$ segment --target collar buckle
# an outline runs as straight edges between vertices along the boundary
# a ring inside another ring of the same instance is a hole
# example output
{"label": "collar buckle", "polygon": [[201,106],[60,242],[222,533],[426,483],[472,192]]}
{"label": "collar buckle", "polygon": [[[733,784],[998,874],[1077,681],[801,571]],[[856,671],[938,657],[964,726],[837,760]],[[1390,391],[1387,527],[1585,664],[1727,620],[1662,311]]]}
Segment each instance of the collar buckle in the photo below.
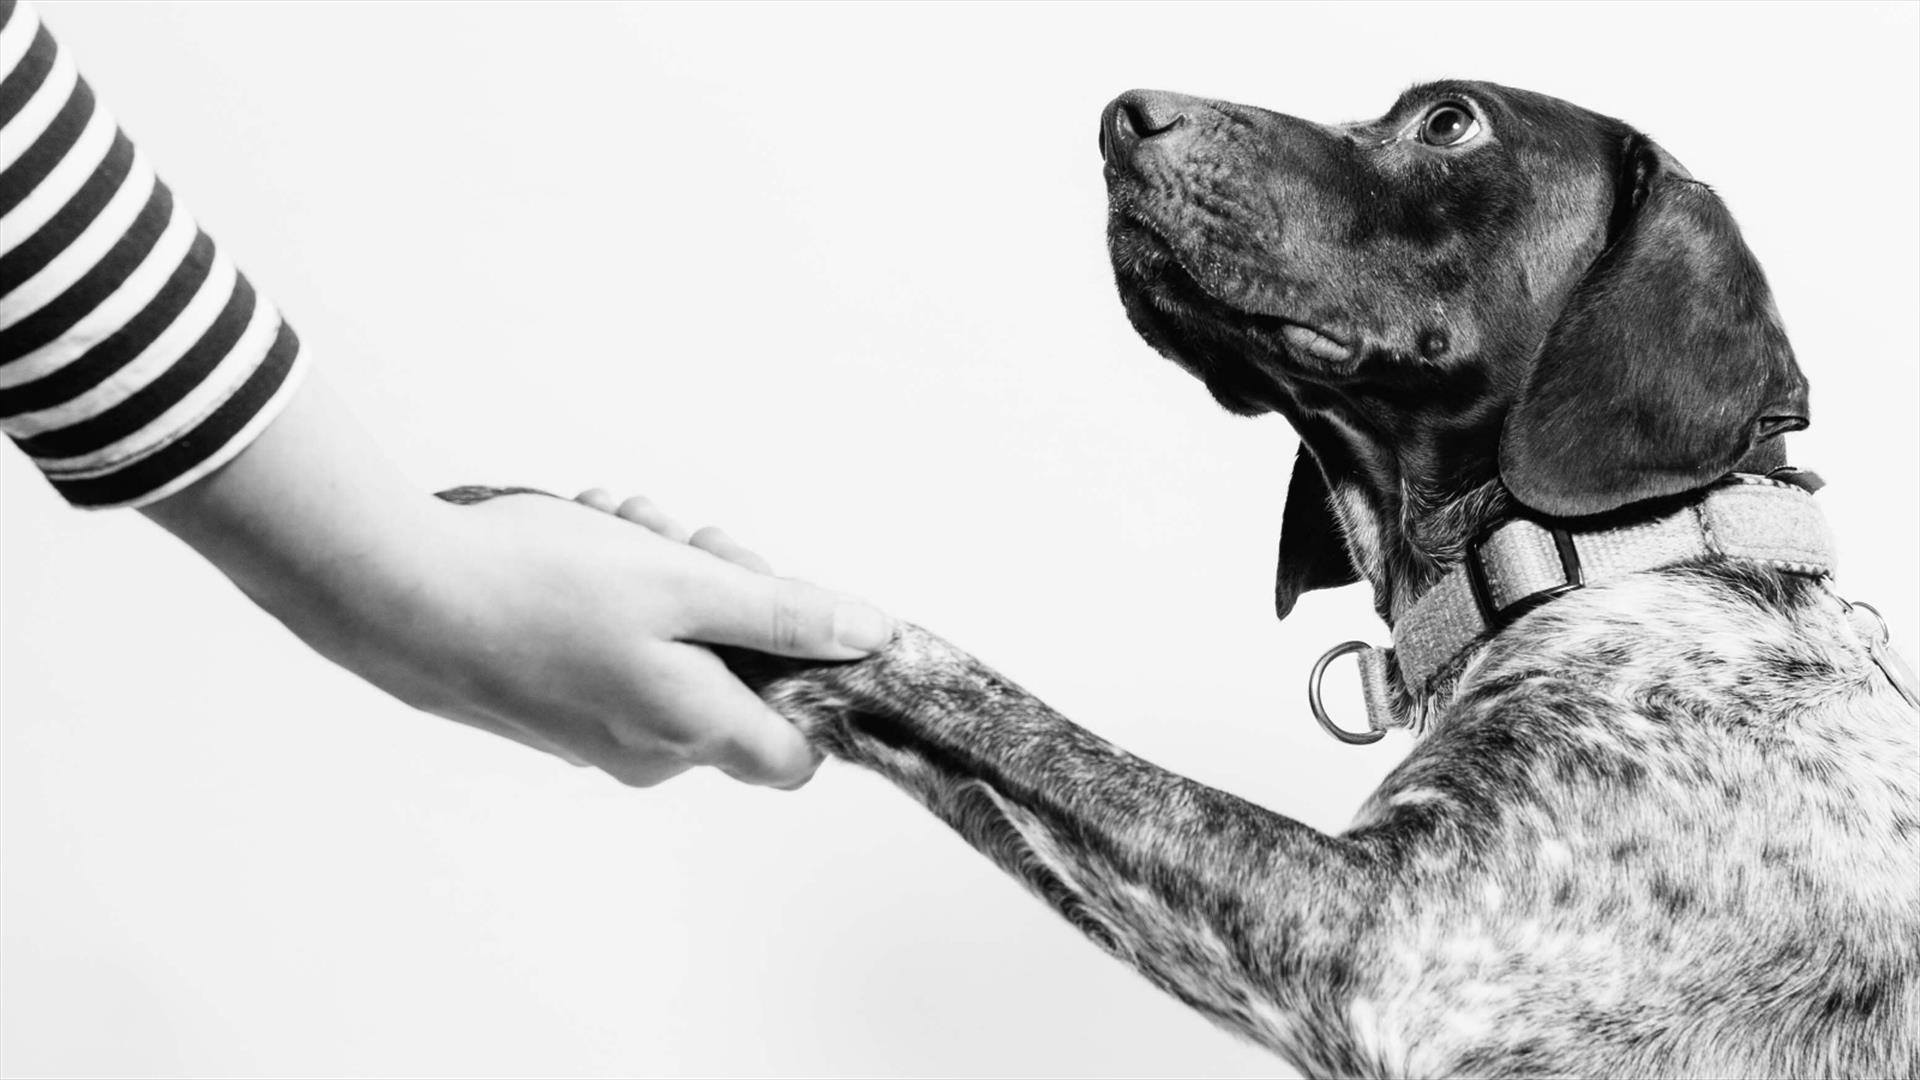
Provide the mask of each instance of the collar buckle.
{"label": "collar buckle", "polygon": [[1512,523],[1501,523],[1484,531],[1468,544],[1463,561],[1474,602],[1488,631],[1499,632],[1521,617],[1538,607],[1585,585],[1583,569],[1572,535],[1566,528],[1529,523],[1548,532],[1554,542],[1561,566],[1563,582],[1518,598],[1502,606],[1496,605],[1488,579],[1483,548],[1501,525]]}

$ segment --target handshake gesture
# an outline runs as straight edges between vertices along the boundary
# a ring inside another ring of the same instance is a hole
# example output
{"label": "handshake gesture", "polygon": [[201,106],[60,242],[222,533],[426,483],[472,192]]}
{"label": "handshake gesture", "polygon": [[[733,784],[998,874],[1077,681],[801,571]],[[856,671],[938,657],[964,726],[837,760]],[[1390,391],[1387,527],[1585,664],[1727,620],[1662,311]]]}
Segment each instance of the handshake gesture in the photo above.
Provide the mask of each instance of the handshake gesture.
{"label": "handshake gesture", "polygon": [[310,378],[286,411],[234,462],[143,511],[198,550],[317,651],[416,708],[487,730],[641,787],[656,784],[695,766],[710,765],[748,783],[793,789],[809,780],[820,759],[797,729],[764,705],[703,643],[819,660],[855,660],[883,646],[894,633],[891,619],[862,602],[805,583],[773,577],[767,563],[715,527],[690,532],[642,497],[620,502],[597,488],[573,501],[515,494],[468,506],[445,504],[404,484],[319,380]]}

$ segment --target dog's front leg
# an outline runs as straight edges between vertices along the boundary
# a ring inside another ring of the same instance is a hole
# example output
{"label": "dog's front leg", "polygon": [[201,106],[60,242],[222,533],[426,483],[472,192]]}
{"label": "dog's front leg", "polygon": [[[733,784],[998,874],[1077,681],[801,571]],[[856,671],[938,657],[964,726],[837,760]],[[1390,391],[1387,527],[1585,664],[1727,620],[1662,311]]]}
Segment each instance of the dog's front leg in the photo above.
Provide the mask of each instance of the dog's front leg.
{"label": "dog's front leg", "polygon": [[[1272,1048],[1312,1075],[1350,1075],[1378,1071],[1356,1046],[1345,1007],[1358,984],[1379,977],[1371,943],[1387,870],[1350,844],[1152,766],[1077,727],[967,654],[916,627],[906,626],[885,650],[857,663],[813,664],[718,648],[737,672],[827,751],[880,772],[908,791],[1100,945],[1215,1021]],[[467,487],[439,493],[447,501],[464,504],[536,489]]]}
{"label": "dog's front leg", "polygon": [[1143,762],[1076,726],[977,660],[911,625],[883,652],[858,663],[815,666],[728,651],[735,669],[828,752],[878,771],[905,789],[1102,947],[1214,1020],[1280,1052],[1308,1071],[1347,1074],[1365,1070],[1351,1046],[1343,1000],[1363,961],[1364,882],[1373,877],[1361,853],[1339,840]]}

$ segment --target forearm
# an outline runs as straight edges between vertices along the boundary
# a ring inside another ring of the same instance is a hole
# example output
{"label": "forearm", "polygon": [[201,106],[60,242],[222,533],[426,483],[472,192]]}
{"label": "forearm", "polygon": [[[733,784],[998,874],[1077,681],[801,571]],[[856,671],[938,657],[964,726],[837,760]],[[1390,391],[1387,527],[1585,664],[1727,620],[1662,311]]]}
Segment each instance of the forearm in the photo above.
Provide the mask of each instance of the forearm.
{"label": "forearm", "polygon": [[409,486],[321,379],[310,378],[280,416],[235,459],[188,488],[141,510],[216,566],[257,603],[316,650],[414,705],[435,710],[437,691],[414,676],[417,666],[408,654],[444,635],[446,627],[417,625],[458,610],[454,596],[419,597],[420,590],[448,591],[456,545],[445,543],[453,510]]}
{"label": "forearm", "polygon": [[920,628],[906,626],[887,649],[857,664],[829,667],[729,653],[736,670],[827,751],[880,773],[911,795],[1105,950],[1230,1029],[1273,1047],[1312,1022],[1312,1004],[1297,993],[1302,982],[1325,981],[1358,948],[1353,913],[1371,901],[1357,852],[1341,840],[1140,760],[1078,727],[980,661]]}
{"label": "forearm", "polygon": [[601,768],[630,784],[652,784],[694,765],[713,764],[742,779],[788,787],[804,781],[817,762],[804,740],[697,643],[712,641],[826,660],[857,658],[886,640],[892,625],[880,612],[810,586],[767,576],[765,562],[720,535],[663,530],[661,515],[630,503],[596,509],[557,499],[499,499],[485,506],[452,507],[410,487],[315,376],[292,329],[176,203],[54,46],[31,7],[0,4],[0,128],[11,154],[0,174],[0,243],[0,428],[76,507],[136,507],[191,546],[315,650],[414,706]]}

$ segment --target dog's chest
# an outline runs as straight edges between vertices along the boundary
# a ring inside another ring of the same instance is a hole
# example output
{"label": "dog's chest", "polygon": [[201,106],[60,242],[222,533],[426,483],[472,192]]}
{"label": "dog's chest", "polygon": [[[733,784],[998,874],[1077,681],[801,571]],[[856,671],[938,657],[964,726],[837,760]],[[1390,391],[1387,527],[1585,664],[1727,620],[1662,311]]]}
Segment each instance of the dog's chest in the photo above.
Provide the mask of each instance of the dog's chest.
{"label": "dog's chest", "polygon": [[1681,1047],[1763,1047],[1775,1066],[1828,1051],[1758,1031],[1869,1030],[1920,1006],[1920,772],[1920,729],[1819,595],[1807,589],[1766,603],[1743,584],[1684,574],[1602,590],[1515,626],[1525,637],[1498,642],[1464,672],[1451,711],[1363,811],[1356,838],[1447,828],[1452,834],[1388,901],[1388,942],[1349,1005],[1355,1042],[1388,1072],[1474,1071],[1475,1061],[1639,1060],[1650,1069],[1676,1068]]}

